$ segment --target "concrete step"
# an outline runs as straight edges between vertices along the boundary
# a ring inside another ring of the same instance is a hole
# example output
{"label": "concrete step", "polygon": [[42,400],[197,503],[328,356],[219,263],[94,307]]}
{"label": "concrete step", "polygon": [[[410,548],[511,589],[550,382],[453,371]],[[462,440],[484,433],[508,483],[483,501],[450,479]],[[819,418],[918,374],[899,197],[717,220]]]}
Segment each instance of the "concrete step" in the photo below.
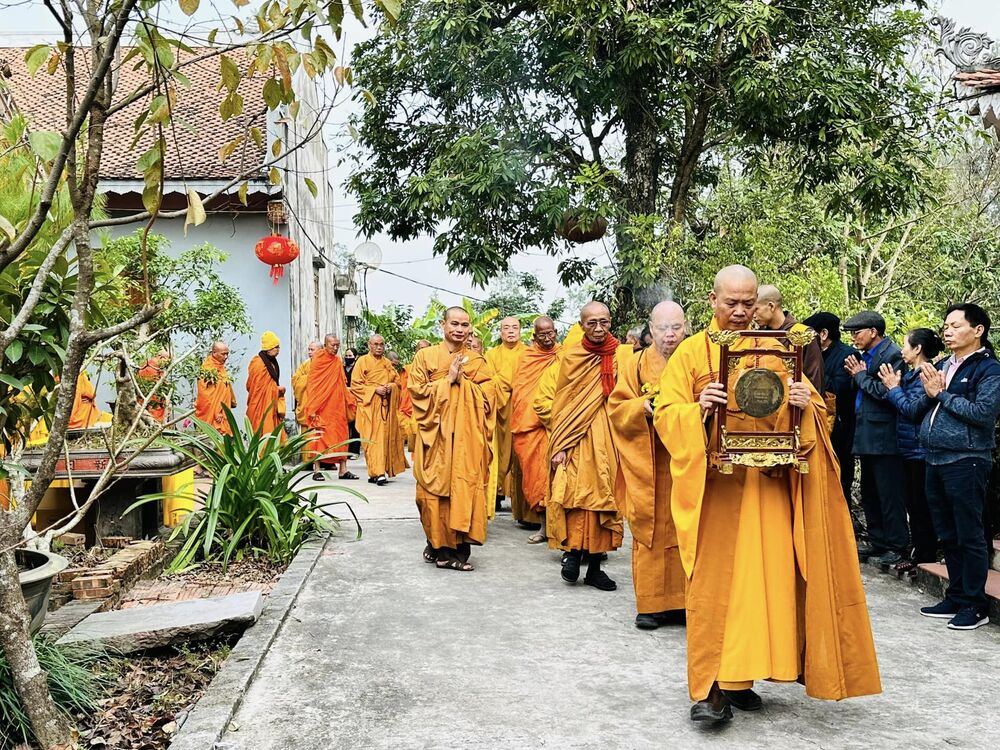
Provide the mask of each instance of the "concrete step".
{"label": "concrete step", "polygon": [[[942,598],[949,582],[946,567],[940,563],[924,563],[917,566],[916,583],[926,588],[937,597]],[[1000,572],[990,569],[986,585],[986,591],[989,601],[991,622],[1000,626]]]}

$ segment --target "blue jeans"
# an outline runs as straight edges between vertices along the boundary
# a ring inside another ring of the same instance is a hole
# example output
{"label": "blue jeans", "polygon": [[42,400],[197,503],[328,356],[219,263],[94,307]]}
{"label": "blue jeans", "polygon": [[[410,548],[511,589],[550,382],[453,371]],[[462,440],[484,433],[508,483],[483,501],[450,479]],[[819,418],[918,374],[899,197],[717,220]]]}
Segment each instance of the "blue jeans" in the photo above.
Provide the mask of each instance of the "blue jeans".
{"label": "blue jeans", "polygon": [[989,567],[989,559],[983,524],[984,503],[992,462],[971,458],[942,465],[926,465],[926,495],[935,530],[944,550],[949,582],[945,597],[962,607],[972,606],[983,612],[987,611],[988,603],[985,588]]}

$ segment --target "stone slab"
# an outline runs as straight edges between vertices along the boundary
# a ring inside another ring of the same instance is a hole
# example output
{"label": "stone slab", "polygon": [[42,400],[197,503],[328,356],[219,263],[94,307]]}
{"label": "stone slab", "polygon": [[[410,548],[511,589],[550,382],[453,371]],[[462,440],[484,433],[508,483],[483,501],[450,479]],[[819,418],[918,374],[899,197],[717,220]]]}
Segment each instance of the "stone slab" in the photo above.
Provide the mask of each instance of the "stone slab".
{"label": "stone slab", "polygon": [[92,614],[77,625],[59,640],[60,644],[87,642],[100,643],[110,650],[127,653],[162,647],[174,643],[209,639],[226,633],[241,632],[257,621],[263,609],[264,601],[260,592],[249,592],[218,598],[188,600],[172,603]]}

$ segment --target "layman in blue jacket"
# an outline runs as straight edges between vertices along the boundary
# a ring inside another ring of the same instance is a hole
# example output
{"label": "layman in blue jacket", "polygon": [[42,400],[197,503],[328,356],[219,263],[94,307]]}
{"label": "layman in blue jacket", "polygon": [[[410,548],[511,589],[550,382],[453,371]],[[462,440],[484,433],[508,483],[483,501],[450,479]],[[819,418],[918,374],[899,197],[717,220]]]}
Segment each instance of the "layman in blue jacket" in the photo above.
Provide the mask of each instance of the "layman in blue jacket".
{"label": "layman in blue jacket", "polygon": [[907,416],[915,420],[921,418],[920,440],[926,451],[926,491],[935,531],[943,546],[949,582],[944,601],[921,609],[921,614],[929,617],[947,619],[949,629],[972,630],[989,622],[988,602],[985,590],[989,567],[989,554],[983,524],[984,507],[995,442],[995,426],[1000,410],[1000,366],[988,338],[991,322],[985,310],[971,302],[948,307],[942,336],[953,356],[937,364],[923,363],[920,374],[925,394],[905,402]]}

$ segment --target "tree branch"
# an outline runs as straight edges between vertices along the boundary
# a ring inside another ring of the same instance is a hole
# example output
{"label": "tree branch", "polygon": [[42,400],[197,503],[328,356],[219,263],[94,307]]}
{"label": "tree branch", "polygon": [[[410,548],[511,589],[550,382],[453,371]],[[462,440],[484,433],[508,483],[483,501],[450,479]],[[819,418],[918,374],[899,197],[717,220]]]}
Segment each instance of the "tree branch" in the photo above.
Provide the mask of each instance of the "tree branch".
{"label": "tree branch", "polygon": [[39,301],[46,282],[55,264],[65,251],[72,237],[72,230],[67,228],[50,250],[38,269],[28,294],[23,303],[21,309],[11,322],[7,329],[0,334],[0,352],[5,352],[8,347],[21,332],[30,319]]}

